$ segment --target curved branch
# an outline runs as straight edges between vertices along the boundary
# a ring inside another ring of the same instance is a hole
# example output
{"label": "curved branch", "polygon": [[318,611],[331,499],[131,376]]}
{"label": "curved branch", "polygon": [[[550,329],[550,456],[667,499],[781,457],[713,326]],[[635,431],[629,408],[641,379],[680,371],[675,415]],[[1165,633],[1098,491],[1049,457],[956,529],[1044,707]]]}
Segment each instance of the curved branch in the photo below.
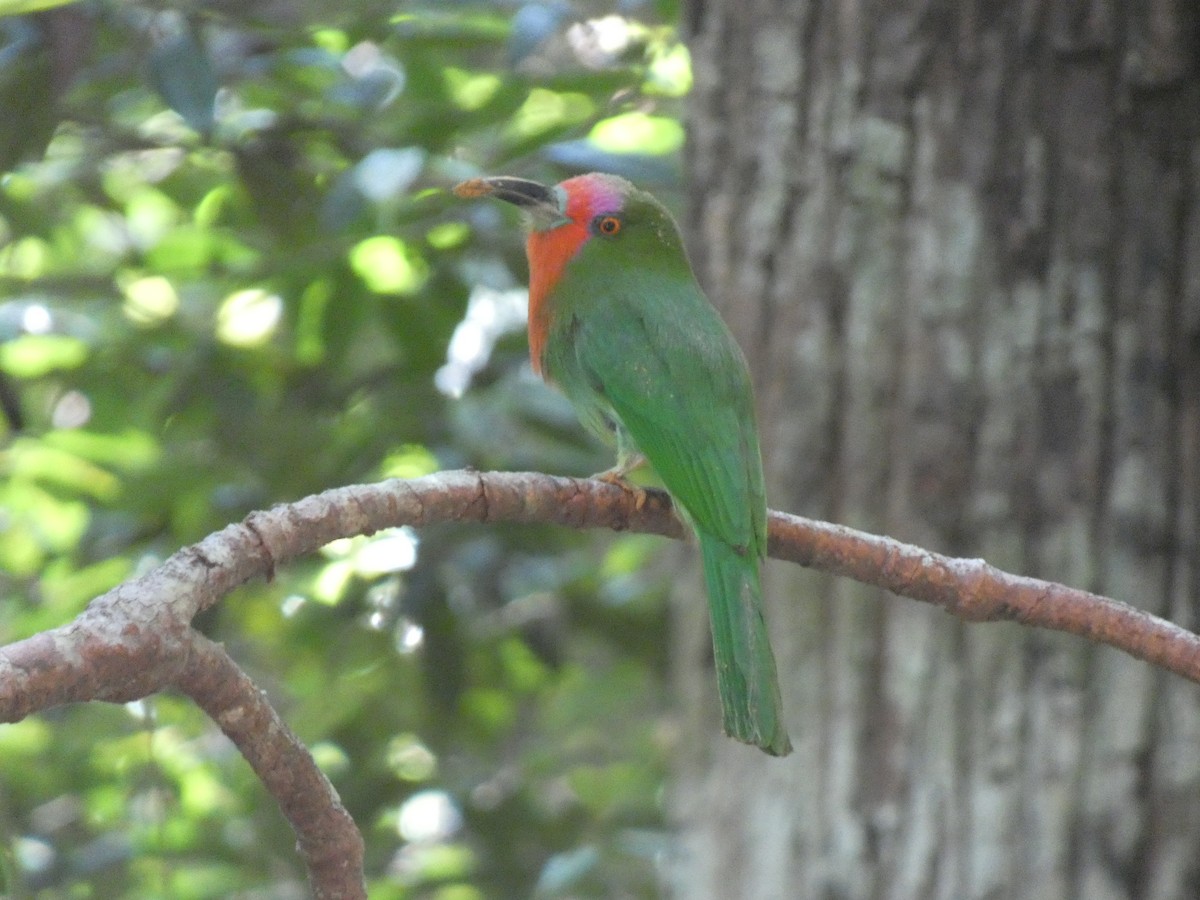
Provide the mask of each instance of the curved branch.
{"label": "curved branch", "polygon": [[[684,532],[664,492],[630,490],[604,482],[527,473],[484,473],[460,471],[332,490],[252,515],[174,554],[158,568],[99,597],[71,623],[0,648],[0,722],[14,722],[34,712],[67,702],[136,699],[176,685],[194,699],[235,741],[296,830],[317,897],[362,897],[362,844],[331,785],[250,680],[220,648],[190,630],[191,618],[252,577],[270,577],[276,567],[336,539],[402,525],[421,526],[444,522],[556,523],[578,528],[599,527],[681,537]],[[952,559],[883,537],[780,513],[770,513],[770,555],[937,605],[969,621],[1013,620],[1102,642],[1200,683],[1200,637],[1122,602],[1053,583],[1004,573],[979,560]]]}
{"label": "curved branch", "polygon": [[955,616],[971,622],[1008,621],[1074,634],[1120,650],[1200,684],[1200,636],[1150,613],[1114,599],[1048,581],[1010,574],[987,564],[983,559],[952,558],[892,539],[774,511],[770,515],[770,556],[887,589],[892,593],[940,606]]}
{"label": "curved branch", "polygon": [[365,900],[367,895],[363,874],[364,845],[362,837],[331,783],[316,765],[310,753],[279,716],[264,695],[222,648],[198,633],[192,631],[190,653],[175,686],[193,699],[219,726],[236,746],[277,802],[296,833],[299,850],[306,863],[316,900]]}
{"label": "curved branch", "polygon": [[73,622],[0,648],[0,722],[18,721],[29,713],[65,703],[93,700],[125,701],[142,698],[173,683],[189,647],[188,627],[193,617],[251,578],[271,576],[278,565],[314,551],[333,540],[401,525],[421,526],[445,522],[554,522],[571,526],[638,530],[678,537],[683,532],[665,495],[652,493],[638,510],[634,493],[606,483],[527,473],[445,472],[410,481],[398,480],[339,488],[256,513],[176,552],[157,568],[98,597]]}

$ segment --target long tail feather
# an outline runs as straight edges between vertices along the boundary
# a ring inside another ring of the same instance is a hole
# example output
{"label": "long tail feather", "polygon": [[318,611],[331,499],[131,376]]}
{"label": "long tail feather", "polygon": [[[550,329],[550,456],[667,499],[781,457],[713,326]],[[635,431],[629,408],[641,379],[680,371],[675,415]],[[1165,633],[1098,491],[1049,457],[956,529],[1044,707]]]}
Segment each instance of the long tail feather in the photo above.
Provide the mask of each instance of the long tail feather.
{"label": "long tail feather", "polygon": [[752,556],[739,554],[735,548],[701,531],[698,535],[708,590],[718,685],[722,705],[724,730],[735,739],[758,746],[768,753],[777,756],[787,755],[792,749],[784,724],[775,663],[763,614],[758,560]]}

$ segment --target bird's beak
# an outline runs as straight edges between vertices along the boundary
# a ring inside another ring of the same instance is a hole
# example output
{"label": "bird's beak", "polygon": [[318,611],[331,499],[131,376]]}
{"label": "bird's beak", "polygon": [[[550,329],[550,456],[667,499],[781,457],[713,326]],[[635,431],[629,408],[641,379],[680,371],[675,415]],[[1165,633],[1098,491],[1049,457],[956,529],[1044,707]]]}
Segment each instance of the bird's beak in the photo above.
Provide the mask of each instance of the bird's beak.
{"label": "bird's beak", "polygon": [[500,176],[470,179],[455,186],[453,191],[456,196],[465,199],[491,197],[519,206],[529,217],[534,230],[547,230],[569,222],[564,211],[565,195],[559,188],[546,186],[534,181],[510,177]]}

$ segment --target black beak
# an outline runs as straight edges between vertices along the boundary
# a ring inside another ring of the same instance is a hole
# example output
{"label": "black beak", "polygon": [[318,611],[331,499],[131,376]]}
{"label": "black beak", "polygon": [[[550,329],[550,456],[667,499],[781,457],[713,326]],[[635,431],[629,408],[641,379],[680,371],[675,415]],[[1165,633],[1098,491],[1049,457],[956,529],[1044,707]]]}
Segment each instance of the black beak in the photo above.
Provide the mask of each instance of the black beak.
{"label": "black beak", "polygon": [[501,176],[497,177],[478,178],[465,181],[455,186],[453,191],[456,196],[466,199],[472,199],[486,196],[505,201],[525,209],[548,208],[559,213],[559,199],[552,188],[530,180]]}

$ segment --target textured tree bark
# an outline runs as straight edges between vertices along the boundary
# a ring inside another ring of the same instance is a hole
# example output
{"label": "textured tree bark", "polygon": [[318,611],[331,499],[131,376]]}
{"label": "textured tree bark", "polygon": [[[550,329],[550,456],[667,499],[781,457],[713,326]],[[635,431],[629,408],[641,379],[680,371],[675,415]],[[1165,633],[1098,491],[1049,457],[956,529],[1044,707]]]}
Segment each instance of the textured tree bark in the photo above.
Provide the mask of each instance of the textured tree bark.
{"label": "textured tree bark", "polygon": [[[849,0],[691,0],[686,13],[696,79],[691,120],[691,248],[702,280],[745,348],[755,374],[771,504],[1133,601],[1192,629],[1200,600],[1200,77],[1200,14],[1192,0],[1038,0],[952,3]],[[778,762],[718,736],[705,609],[697,582],[679,592],[675,655],[686,740],[671,799],[682,842],[671,876],[674,893],[687,898],[1180,898],[1200,896],[1200,690],[1193,684],[1076,638],[1009,625],[968,625],[906,600],[874,601],[870,588],[779,567],[768,574],[769,612],[796,753]]]}

